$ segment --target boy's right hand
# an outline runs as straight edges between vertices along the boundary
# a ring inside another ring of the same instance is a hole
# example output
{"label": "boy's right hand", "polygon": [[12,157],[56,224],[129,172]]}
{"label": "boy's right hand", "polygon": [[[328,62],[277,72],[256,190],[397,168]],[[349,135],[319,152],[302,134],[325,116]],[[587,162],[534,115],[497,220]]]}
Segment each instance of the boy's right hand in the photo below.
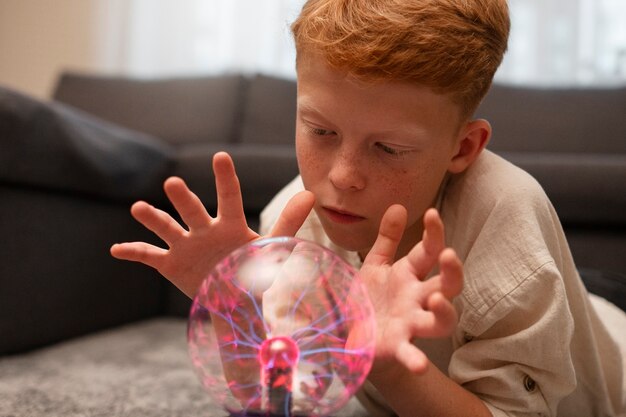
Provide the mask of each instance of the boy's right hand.
{"label": "boy's right hand", "polygon": [[[166,194],[188,229],[172,218],[169,214],[142,201],[135,203],[131,209],[131,213],[136,220],[153,232],[167,244],[168,250],[143,242],[127,242],[113,245],[110,250],[111,255],[119,259],[139,262],[154,268],[174,284],[190,298],[194,297],[201,283],[215,265],[232,251],[260,236],[247,226],[239,183],[231,157],[226,152],[220,152],[213,157],[213,170],[215,175],[218,205],[217,217],[211,217],[200,200],[186,185],[182,179],[175,177],[167,179],[164,184]],[[293,236],[301,226],[313,207],[314,198],[312,193],[305,191],[294,196],[288,203],[269,236]]]}

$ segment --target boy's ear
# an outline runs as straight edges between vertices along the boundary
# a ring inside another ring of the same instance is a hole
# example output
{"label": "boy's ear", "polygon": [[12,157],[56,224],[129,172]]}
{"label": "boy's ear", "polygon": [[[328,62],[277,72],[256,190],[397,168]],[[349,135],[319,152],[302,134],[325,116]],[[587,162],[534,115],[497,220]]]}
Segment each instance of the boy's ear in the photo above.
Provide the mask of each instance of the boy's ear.
{"label": "boy's ear", "polygon": [[451,160],[448,171],[455,174],[462,172],[474,162],[486,146],[491,136],[492,129],[488,121],[482,119],[478,119],[469,122],[460,130],[457,144],[456,153]]}

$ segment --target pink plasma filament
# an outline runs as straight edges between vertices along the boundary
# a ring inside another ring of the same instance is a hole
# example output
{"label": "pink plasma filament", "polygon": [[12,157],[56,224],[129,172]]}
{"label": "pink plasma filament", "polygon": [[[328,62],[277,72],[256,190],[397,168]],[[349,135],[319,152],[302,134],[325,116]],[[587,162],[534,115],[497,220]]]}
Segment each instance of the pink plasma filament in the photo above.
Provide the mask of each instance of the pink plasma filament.
{"label": "pink plasma filament", "polygon": [[297,345],[291,338],[279,336],[265,340],[262,344],[259,353],[259,359],[261,367],[261,380],[266,389],[269,415],[277,416],[291,416],[293,370],[295,369],[299,356],[299,349]]}

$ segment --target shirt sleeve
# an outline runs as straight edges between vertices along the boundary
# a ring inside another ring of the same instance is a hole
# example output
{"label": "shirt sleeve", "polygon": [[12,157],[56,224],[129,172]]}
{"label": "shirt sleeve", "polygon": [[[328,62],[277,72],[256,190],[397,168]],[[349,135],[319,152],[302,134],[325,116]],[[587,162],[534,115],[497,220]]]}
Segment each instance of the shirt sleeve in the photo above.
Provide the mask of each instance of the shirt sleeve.
{"label": "shirt sleeve", "polygon": [[463,331],[449,366],[449,374],[451,378],[484,400],[494,416],[556,416],[559,401],[575,389],[576,379],[570,348],[574,328],[563,283],[553,262],[546,262],[490,307],[479,321],[482,325]]}
{"label": "shirt sleeve", "polygon": [[453,339],[453,352],[448,365],[448,376],[481,398],[495,416],[556,416],[558,404],[576,388],[577,381],[574,363],[581,360],[571,345],[574,338],[574,317],[571,300],[580,296],[572,282],[575,271],[556,213],[536,180],[496,155],[487,153],[463,174],[451,179],[443,204],[443,217],[446,228],[446,240],[457,252],[464,263],[465,283],[462,294],[453,301],[459,313],[459,323]]}

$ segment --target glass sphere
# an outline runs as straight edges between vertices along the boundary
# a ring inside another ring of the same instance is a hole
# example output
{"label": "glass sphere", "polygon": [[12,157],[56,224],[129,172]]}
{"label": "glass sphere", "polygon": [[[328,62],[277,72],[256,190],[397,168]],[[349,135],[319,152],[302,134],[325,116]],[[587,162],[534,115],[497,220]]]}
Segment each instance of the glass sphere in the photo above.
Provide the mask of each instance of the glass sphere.
{"label": "glass sphere", "polygon": [[355,269],[334,253],[314,243],[294,238],[281,237],[260,239],[237,249],[217,265],[201,285],[192,305],[188,325],[188,345],[192,362],[205,388],[214,400],[231,414],[266,415],[327,415],[341,408],[363,383],[371,367],[374,355],[375,323],[371,303]]}

